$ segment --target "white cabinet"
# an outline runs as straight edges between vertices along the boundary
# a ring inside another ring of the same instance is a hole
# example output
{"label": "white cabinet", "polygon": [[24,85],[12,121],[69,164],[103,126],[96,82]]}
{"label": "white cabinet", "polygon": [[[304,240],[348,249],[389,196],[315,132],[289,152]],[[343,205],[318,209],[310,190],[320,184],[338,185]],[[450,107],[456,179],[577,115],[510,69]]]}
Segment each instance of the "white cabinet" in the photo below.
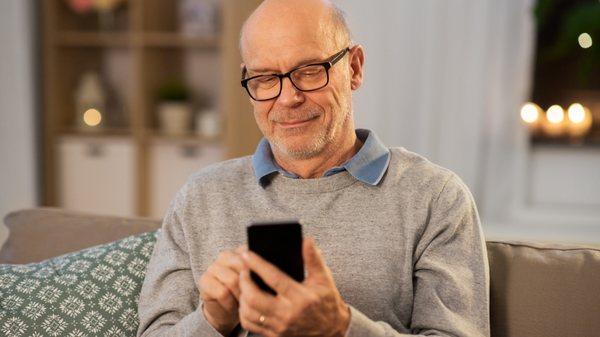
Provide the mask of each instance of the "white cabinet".
{"label": "white cabinet", "polygon": [[105,137],[99,138],[87,136],[64,136],[59,139],[57,149],[59,158],[58,165],[59,206],[71,210],[103,214],[129,216],[135,215],[135,159],[135,145],[129,137]]}
{"label": "white cabinet", "polygon": [[220,145],[215,143],[205,144],[186,144],[174,142],[168,142],[155,141],[150,146],[149,152],[150,156],[150,216],[154,218],[162,218],[171,201],[177,192],[183,185],[191,174],[206,166],[224,159],[225,155],[224,148]]}

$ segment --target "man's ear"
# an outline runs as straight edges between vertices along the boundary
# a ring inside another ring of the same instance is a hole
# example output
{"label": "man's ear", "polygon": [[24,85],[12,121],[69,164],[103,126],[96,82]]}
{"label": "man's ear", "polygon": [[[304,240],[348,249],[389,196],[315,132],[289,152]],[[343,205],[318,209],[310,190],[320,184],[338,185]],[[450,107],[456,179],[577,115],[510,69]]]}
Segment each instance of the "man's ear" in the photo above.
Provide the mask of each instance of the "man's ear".
{"label": "man's ear", "polygon": [[351,89],[356,90],[362,85],[365,57],[364,48],[360,45],[354,45],[350,50],[349,62],[351,78]]}

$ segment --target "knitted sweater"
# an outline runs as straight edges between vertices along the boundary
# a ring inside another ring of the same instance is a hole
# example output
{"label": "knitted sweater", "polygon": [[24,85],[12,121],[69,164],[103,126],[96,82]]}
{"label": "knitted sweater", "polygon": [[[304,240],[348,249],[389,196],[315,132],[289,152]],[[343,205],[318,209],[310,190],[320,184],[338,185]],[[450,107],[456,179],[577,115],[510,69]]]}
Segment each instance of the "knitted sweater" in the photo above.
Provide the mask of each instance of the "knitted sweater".
{"label": "knitted sweater", "polygon": [[163,221],[161,232],[149,264],[139,303],[140,324],[137,336],[197,336],[218,337],[222,336],[208,324],[202,312],[197,285],[202,274],[222,250],[229,250],[246,243],[246,226],[254,221],[302,219],[304,237],[313,237],[331,271],[342,297],[351,309],[351,320],[347,335],[351,337],[424,335],[431,336],[489,336],[489,279],[485,244],[475,204],[469,190],[456,175],[403,148],[391,148],[390,164],[382,181],[376,187],[360,182],[346,172],[316,179],[293,179],[277,174],[264,188],[256,181],[250,156],[215,164],[192,175],[174,199]]}

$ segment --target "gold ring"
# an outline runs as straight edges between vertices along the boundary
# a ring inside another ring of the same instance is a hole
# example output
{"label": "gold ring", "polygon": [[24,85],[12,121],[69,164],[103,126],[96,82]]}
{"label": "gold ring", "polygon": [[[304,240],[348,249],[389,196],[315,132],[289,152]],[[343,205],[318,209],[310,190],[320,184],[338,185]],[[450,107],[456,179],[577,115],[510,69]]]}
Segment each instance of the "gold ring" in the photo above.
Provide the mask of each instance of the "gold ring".
{"label": "gold ring", "polygon": [[259,320],[260,323],[263,324],[265,322],[266,318],[264,315],[260,315]]}

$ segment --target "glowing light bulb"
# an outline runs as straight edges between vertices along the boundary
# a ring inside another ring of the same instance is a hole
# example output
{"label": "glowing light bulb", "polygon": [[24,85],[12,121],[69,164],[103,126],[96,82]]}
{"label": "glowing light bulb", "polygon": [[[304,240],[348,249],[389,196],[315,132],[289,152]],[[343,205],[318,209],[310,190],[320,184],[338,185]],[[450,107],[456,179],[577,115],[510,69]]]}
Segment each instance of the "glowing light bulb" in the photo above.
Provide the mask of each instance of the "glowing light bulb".
{"label": "glowing light bulb", "polygon": [[540,109],[536,104],[529,102],[525,104],[521,107],[520,113],[521,117],[524,122],[530,124],[536,122],[539,118],[539,111]]}
{"label": "glowing light bulb", "polygon": [[592,38],[588,33],[583,33],[578,36],[578,40],[580,47],[586,49],[591,47],[593,43]]}
{"label": "glowing light bulb", "polygon": [[559,124],[563,122],[564,120],[564,111],[562,107],[558,105],[553,105],[547,110],[546,115],[547,118],[550,123],[555,124]]}
{"label": "glowing light bulb", "polygon": [[85,111],[83,118],[86,125],[93,127],[97,126],[101,123],[102,117],[101,113],[96,109],[92,108]]}
{"label": "glowing light bulb", "polygon": [[575,104],[570,105],[568,109],[568,118],[570,122],[575,123],[581,123],[584,121],[585,117],[585,112],[584,108],[581,104],[577,103],[573,103]]}

